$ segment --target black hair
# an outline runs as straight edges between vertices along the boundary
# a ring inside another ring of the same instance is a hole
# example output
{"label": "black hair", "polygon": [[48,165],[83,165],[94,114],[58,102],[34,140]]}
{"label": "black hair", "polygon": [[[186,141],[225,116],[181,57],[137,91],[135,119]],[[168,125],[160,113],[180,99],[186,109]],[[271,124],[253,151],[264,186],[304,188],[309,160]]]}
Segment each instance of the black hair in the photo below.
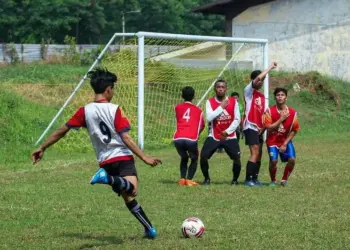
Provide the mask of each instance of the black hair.
{"label": "black hair", "polygon": [[214,87],[215,86],[216,87],[218,82],[219,84],[220,82],[225,83],[226,87],[227,86],[227,82],[226,81],[222,79],[218,79],[215,83]]}
{"label": "black hair", "polygon": [[254,70],[256,71],[252,71],[250,76],[251,80],[253,80],[259,75],[262,73],[261,70]]}
{"label": "black hair", "polygon": [[283,92],[287,97],[288,95],[288,90],[285,88],[278,87],[276,88],[275,88],[274,92],[274,96],[276,96],[279,92]]}
{"label": "black hair", "polygon": [[88,72],[88,77],[90,78],[90,82],[91,86],[96,94],[100,94],[104,93],[107,87],[115,88],[114,87],[114,85],[117,81],[117,77],[115,73],[110,72],[105,68],[97,68],[92,71]]}
{"label": "black hair", "polygon": [[236,96],[239,97],[239,93],[237,92],[232,92],[231,94],[231,98],[232,97]]}
{"label": "black hair", "polygon": [[182,91],[182,98],[186,101],[192,101],[194,97],[195,93],[195,91],[191,86],[187,86],[183,88]]}

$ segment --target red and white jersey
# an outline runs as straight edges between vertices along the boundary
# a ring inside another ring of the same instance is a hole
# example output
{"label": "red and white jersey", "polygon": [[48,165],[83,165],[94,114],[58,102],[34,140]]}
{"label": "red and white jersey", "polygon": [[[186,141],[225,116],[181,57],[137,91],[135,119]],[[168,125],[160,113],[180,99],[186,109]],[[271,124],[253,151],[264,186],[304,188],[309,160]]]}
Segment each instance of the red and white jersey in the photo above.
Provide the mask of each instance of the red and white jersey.
{"label": "red and white jersey", "polygon": [[252,83],[251,81],[246,87],[244,90],[245,111],[245,115],[243,124],[243,128],[244,130],[248,129],[252,129],[256,131],[259,129],[263,128],[263,115],[266,109],[265,104],[265,98],[264,94],[257,90],[253,88]]}
{"label": "red and white jersey", "polygon": [[[275,146],[280,147],[286,140],[292,131],[299,131],[300,127],[297,116],[297,113],[293,108],[287,107],[289,111],[289,115],[286,120],[283,121],[279,126],[279,127],[272,131],[268,131],[266,141],[267,146]],[[276,105],[267,109],[264,116],[264,124],[266,125],[270,125],[274,123],[279,120],[280,116],[280,112],[277,107]]]}
{"label": "red and white jersey", "polygon": [[175,106],[176,128],[175,133],[172,140],[186,139],[185,140],[197,141],[200,133],[204,129],[205,125],[202,110],[198,107],[190,102],[185,102]]}
{"label": "red and white jersey", "polygon": [[100,166],[119,161],[128,160],[133,160],[133,155],[129,148],[125,145],[120,136],[121,133],[126,132],[130,130],[130,124],[126,117],[124,117],[119,106],[108,102],[105,100],[101,100],[98,102],[93,102],[88,104],[84,107],[79,108],[78,110],[66,124],[67,127],[75,129],[79,129],[81,126],[87,128],[88,132],[96,154],[97,160]]}
{"label": "red and white jersey", "polygon": [[214,97],[207,100],[206,106],[207,120],[210,122],[209,127],[209,136],[216,140],[220,140],[220,136],[221,132],[226,131],[228,135],[226,139],[232,139],[237,137],[235,132],[238,127],[240,123],[240,116],[239,107],[235,98],[231,97],[228,97],[229,103],[224,110],[221,106],[221,102]]}

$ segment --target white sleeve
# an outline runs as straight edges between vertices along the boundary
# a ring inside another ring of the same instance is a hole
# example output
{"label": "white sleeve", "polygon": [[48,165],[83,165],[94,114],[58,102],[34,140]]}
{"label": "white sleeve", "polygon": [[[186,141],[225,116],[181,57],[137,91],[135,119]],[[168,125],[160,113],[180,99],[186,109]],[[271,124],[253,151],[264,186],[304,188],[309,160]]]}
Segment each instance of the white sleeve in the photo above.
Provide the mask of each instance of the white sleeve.
{"label": "white sleeve", "polygon": [[245,87],[244,92],[244,97],[248,99],[252,99],[253,91],[252,81]]}
{"label": "white sleeve", "polygon": [[236,130],[238,127],[240,123],[241,119],[241,117],[238,103],[236,101],[235,109],[235,113],[234,111],[235,115],[234,120],[230,125],[225,131],[227,134],[231,134],[232,132],[236,131]]}
{"label": "white sleeve", "polygon": [[207,100],[206,105],[206,113],[207,121],[210,122],[212,121],[223,112],[223,108],[220,106],[215,110],[213,111],[211,107],[210,102],[211,101]]}

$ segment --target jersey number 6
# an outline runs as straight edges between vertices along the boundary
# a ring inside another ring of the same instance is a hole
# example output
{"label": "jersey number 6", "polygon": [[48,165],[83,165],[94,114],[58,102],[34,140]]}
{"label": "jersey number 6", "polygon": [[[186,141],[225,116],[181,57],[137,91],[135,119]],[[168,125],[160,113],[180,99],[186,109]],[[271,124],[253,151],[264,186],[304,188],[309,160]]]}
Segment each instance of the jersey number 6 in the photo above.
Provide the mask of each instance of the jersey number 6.
{"label": "jersey number 6", "polygon": [[101,121],[99,125],[100,127],[101,133],[106,136],[108,137],[106,138],[105,139],[104,137],[103,142],[107,143],[106,144],[111,142],[111,133],[106,123],[102,121]]}

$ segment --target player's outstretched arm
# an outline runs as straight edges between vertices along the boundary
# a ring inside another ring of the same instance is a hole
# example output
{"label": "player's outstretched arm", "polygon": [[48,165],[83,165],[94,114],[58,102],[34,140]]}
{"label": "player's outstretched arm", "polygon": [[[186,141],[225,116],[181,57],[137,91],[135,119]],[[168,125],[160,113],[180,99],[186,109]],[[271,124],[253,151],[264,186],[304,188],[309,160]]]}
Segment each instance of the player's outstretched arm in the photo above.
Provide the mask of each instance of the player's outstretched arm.
{"label": "player's outstretched arm", "polygon": [[270,66],[261,73],[254,79],[252,83],[254,87],[260,80],[264,79],[267,74],[273,69],[277,68],[277,62],[273,61]]}
{"label": "player's outstretched arm", "polygon": [[157,165],[162,163],[160,159],[154,157],[148,156],[141,150],[131,137],[128,132],[125,132],[120,135],[122,140],[127,147],[137,156],[148,165],[152,166],[153,167]]}
{"label": "player's outstretched arm", "polygon": [[54,131],[40,147],[34,151],[31,155],[33,163],[34,164],[35,164],[41,160],[43,156],[46,149],[57,142],[66,135],[70,128],[69,128],[65,125],[63,125],[63,126]]}

